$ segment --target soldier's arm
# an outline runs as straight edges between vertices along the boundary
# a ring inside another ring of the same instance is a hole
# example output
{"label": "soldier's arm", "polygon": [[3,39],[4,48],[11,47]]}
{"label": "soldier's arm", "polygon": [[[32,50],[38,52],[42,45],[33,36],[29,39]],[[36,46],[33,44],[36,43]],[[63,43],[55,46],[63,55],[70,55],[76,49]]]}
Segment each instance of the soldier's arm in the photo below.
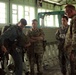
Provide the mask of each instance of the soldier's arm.
{"label": "soldier's arm", "polygon": [[41,36],[37,36],[39,37],[30,37],[34,40],[43,40],[43,37]]}
{"label": "soldier's arm", "polygon": [[30,42],[36,42],[38,40],[31,38],[30,37]]}
{"label": "soldier's arm", "polygon": [[25,48],[30,46],[32,44],[30,42],[24,45]]}
{"label": "soldier's arm", "polygon": [[43,40],[44,40],[44,33],[42,29],[41,28],[39,33],[41,34],[39,36],[33,37],[31,38],[38,41]]}
{"label": "soldier's arm", "polygon": [[15,28],[10,28],[4,32],[0,37],[0,44],[3,45],[5,40],[7,39],[11,39],[11,37],[13,37],[16,32]]}
{"label": "soldier's arm", "polygon": [[7,51],[7,50],[5,46],[3,45],[2,44],[1,49],[5,54]]}
{"label": "soldier's arm", "polygon": [[72,30],[72,49],[75,50],[76,50],[76,17],[73,21]]}
{"label": "soldier's arm", "polygon": [[0,41],[1,49],[5,52],[7,52],[7,50],[5,46],[4,47],[4,42],[6,39],[10,39],[11,35],[13,38],[12,34],[13,34],[15,30],[14,29],[10,29],[10,27],[8,30],[3,33],[0,37]]}
{"label": "soldier's arm", "polygon": [[38,40],[32,39],[32,34],[30,32],[32,31],[29,30],[27,34],[28,38],[29,36],[29,41],[32,42],[36,42]]}
{"label": "soldier's arm", "polygon": [[59,35],[60,35],[59,29],[58,29],[55,34],[56,39],[59,40],[60,39]]}

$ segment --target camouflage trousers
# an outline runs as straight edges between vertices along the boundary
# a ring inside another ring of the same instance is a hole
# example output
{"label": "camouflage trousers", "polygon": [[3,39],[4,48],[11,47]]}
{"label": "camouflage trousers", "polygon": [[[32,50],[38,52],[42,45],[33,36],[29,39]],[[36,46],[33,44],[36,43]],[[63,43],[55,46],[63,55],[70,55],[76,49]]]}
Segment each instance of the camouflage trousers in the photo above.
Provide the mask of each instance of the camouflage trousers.
{"label": "camouflage trousers", "polygon": [[64,52],[59,50],[59,62],[62,74],[65,75],[66,75],[67,71],[67,59],[64,53]]}
{"label": "camouflage trousers", "polygon": [[38,75],[42,75],[43,71],[43,62],[42,64],[43,58],[43,53],[34,53],[32,54],[31,52],[30,56],[28,53],[28,57],[30,66],[30,71],[31,75],[35,75],[35,63],[37,66],[37,73]]}
{"label": "camouflage trousers", "polygon": [[76,75],[76,51],[74,50],[71,51],[70,60],[70,69],[71,67],[70,75]]}

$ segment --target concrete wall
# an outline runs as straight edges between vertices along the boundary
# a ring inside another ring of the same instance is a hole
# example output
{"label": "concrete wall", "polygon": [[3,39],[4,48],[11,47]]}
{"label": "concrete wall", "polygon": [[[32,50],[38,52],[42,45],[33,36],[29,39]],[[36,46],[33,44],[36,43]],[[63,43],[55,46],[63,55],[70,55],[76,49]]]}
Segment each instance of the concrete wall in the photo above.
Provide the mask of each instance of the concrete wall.
{"label": "concrete wall", "polygon": [[[51,42],[56,41],[55,37],[55,33],[57,29],[58,28],[53,28],[45,27],[47,28],[42,28],[45,34],[45,40],[47,40],[47,42]],[[26,28],[23,30],[23,31],[26,35],[29,28]]]}

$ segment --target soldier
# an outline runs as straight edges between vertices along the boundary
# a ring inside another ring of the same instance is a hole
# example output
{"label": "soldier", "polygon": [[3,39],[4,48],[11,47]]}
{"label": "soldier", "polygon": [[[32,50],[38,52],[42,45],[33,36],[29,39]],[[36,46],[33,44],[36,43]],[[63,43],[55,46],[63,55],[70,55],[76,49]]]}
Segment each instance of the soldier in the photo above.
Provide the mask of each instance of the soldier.
{"label": "soldier", "polygon": [[60,65],[62,74],[65,75],[66,75],[67,70],[66,69],[66,59],[64,49],[65,36],[67,32],[69,26],[68,25],[68,20],[67,16],[63,16],[61,20],[62,22],[62,26],[57,30],[56,34],[56,38],[58,42],[59,56]]}
{"label": "soldier", "polygon": [[[71,47],[71,49],[70,52],[69,52],[70,54],[69,54],[69,58],[70,58],[70,67],[71,67],[71,74],[70,75],[76,75],[76,10],[75,10],[75,6],[69,4],[65,6],[65,12],[68,17],[71,18],[71,21],[70,21],[70,27],[68,31],[69,31],[69,34],[68,34],[69,40],[66,38],[68,41],[65,41],[65,44],[67,42],[66,46],[65,46],[66,48],[70,48]],[[70,42],[68,42],[70,40]]]}
{"label": "soldier", "polygon": [[[27,25],[27,21],[25,19],[21,19],[18,23],[17,25],[13,26],[12,26],[5,31],[0,37],[0,43],[2,51],[4,51],[4,53],[8,53],[7,52],[11,54],[11,55],[14,60],[15,66],[15,75],[22,75],[22,69],[23,71],[22,67],[23,69],[22,64],[22,51],[23,47],[29,46],[30,45],[29,41],[26,40],[28,40],[22,31],[23,28],[25,28],[23,27]],[[5,44],[5,42],[8,42],[6,45]],[[9,45],[7,46],[6,47],[7,44]]]}
{"label": "soldier", "polygon": [[30,39],[31,45],[27,51],[27,57],[28,55],[30,65],[31,75],[35,75],[34,72],[35,74],[34,69],[35,62],[37,65],[37,71],[38,71],[37,75],[42,75],[43,71],[42,60],[43,62],[42,58],[43,59],[44,48],[43,47],[44,33],[42,30],[42,29],[37,28],[37,21],[35,18],[32,22],[32,29],[29,30],[27,35],[28,35]]}

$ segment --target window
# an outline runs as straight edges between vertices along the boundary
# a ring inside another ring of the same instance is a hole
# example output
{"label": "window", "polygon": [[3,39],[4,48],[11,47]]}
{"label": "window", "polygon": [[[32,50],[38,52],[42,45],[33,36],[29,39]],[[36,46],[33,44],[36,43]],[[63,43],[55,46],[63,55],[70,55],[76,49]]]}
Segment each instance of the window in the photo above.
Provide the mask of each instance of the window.
{"label": "window", "polygon": [[47,27],[59,27],[58,15],[47,15],[47,14],[43,17],[45,18],[40,18],[39,21],[40,26]]}
{"label": "window", "polygon": [[23,6],[19,5],[18,6],[18,22],[22,17],[23,19]]}
{"label": "window", "polygon": [[17,9],[17,5],[13,4],[12,7],[12,22],[13,24],[17,23],[17,13],[18,15]]}
{"label": "window", "polygon": [[35,11],[34,7],[25,6],[25,18],[27,21],[28,26],[31,26],[32,22],[32,21],[35,17]]}
{"label": "window", "polygon": [[23,19],[23,7],[24,6],[20,5],[13,4],[12,7],[12,23],[14,24],[18,22],[22,17]]}
{"label": "window", "polygon": [[31,26],[31,22],[35,17],[35,12],[34,7],[25,6],[21,5],[12,4],[12,23],[15,24],[22,18],[25,18],[27,21],[28,26]]}
{"label": "window", "polygon": [[0,23],[4,24],[7,23],[7,18],[6,7],[6,3],[4,3],[0,2],[0,11],[1,9],[0,14]]}
{"label": "window", "polygon": [[45,19],[44,24],[44,26],[51,27],[53,27],[54,23],[53,24],[54,19],[53,21],[53,15],[46,15],[44,21]]}
{"label": "window", "polygon": [[[49,15],[47,14],[43,17],[45,18],[41,18],[39,19],[40,25],[40,26],[49,27],[59,27],[58,15]],[[38,12],[51,12],[53,10],[40,9],[38,9]],[[43,15],[43,14],[42,13],[42,15]]]}
{"label": "window", "polygon": [[43,9],[39,8],[38,10],[38,14],[40,12],[51,12],[53,10]]}
{"label": "window", "polygon": [[55,15],[55,21],[54,24],[55,22],[55,27],[59,27],[58,15]]}

